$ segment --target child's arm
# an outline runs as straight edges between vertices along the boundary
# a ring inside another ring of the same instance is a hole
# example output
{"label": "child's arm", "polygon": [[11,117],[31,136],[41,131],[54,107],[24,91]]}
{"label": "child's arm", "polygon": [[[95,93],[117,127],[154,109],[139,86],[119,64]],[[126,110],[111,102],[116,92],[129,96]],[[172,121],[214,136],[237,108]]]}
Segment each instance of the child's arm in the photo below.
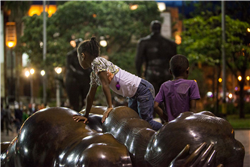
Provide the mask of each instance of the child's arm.
{"label": "child's arm", "polygon": [[87,98],[87,102],[86,106],[85,115],[83,116],[78,115],[74,115],[73,118],[76,122],[83,121],[85,122],[83,123],[86,123],[88,119],[89,113],[91,109],[95,95],[97,89],[97,85],[91,85],[91,86],[88,93]]}
{"label": "child's arm", "polygon": [[190,111],[195,113],[196,111],[196,100],[190,100]]}
{"label": "child's arm", "polygon": [[162,109],[159,107],[159,103],[155,101],[154,102],[154,111],[163,119],[164,119],[167,123],[168,119],[165,114],[164,114]]}
{"label": "child's arm", "polygon": [[106,97],[106,100],[108,105],[107,109],[104,113],[103,115],[102,122],[103,123],[108,116],[110,111],[114,108],[112,106],[112,102],[111,95],[109,85],[110,82],[109,81],[108,76],[106,71],[101,71],[103,72],[99,72],[98,74],[102,84],[102,88],[104,93]]}

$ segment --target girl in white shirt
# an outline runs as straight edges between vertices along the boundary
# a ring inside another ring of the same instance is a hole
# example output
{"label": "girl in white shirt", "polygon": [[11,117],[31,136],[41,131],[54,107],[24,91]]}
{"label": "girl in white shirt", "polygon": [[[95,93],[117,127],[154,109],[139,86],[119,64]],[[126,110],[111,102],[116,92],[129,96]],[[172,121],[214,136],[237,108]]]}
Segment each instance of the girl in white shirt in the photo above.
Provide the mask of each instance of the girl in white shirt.
{"label": "girl in white shirt", "polygon": [[102,124],[108,116],[112,109],[112,102],[110,90],[111,89],[116,93],[123,96],[129,98],[128,106],[137,112],[141,118],[147,121],[151,125],[154,130],[159,130],[162,126],[162,124],[153,120],[154,93],[154,89],[152,85],[147,81],[124,70],[120,69],[120,68],[104,58],[99,57],[100,47],[95,37],[92,37],[91,40],[86,40],[80,43],[77,50],[78,54],[78,59],[80,64],[82,68],[86,69],[92,67],[91,80],[90,84],[91,86],[89,92],[87,96],[87,100],[86,111],[84,116],[73,116],[74,120],[77,122],[83,120],[85,124],[88,119],[89,114],[91,107],[93,103],[94,97],[98,86],[102,85],[102,89],[106,97],[107,105],[108,105],[107,110],[103,113]]}

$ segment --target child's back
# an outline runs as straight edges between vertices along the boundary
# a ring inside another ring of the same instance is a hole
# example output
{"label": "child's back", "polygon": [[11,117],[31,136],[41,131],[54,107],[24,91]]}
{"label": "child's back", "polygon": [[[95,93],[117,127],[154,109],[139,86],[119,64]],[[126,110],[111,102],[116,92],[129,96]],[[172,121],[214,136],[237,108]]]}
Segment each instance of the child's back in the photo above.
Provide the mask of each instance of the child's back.
{"label": "child's back", "polygon": [[201,98],[200,97],[200,96],[197,84],[194,80],[178,79],[179,80],[168,81],[162,84],[160,90],[155,99],[156,102],[160,103],[164,101],[165,109],[166,113],[168,116],[168,121],[170,121],[174,119],[181,113],[186,111],[190,111],[190,100],[197,99]]}
{"label": "child's back", "polygon": [[[166,121],[170,121],[176,118],[179,114],[188,111],[196,112],[196,100],[201,98],[200,97],[199,90],[197,83],[193,80],[187,80],[189,73],[189,64],[188,60],[185,56],[181,55],[176,55],[171,58],[170,63],[170,72],[173,76],[173,80],[172,81],[168,81],[162,84],[158,93],[156,96],[154,104],[154,109],[159,115],[161,117]],[[163,111],[159,106],[160,102],[164,102],[165,108],[165,114]],[[169,116],[168,117],[167,119],[165,115]]]}

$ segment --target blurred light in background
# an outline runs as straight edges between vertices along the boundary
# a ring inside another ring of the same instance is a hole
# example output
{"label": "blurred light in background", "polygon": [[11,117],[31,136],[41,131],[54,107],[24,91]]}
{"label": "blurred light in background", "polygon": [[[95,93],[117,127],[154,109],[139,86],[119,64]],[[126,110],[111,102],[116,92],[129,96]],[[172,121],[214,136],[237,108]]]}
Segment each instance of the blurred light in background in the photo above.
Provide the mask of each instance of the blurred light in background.
{"label": "blurred light in background", "polygon": [[40,48],[43,48],[43,42],[40,42]]}
{"label": "blurred light in background", "polygon": [[42,77],[43,76],[45,75],[45,71],[43,69],[41,72]]}
{"label": "blurred light in background", "polygon": [[222,82],[222,78],[220,78],[217,80],[221,83]]}
{"label": "blurred light in background", "polygon": [[14,42],[8,42],[7,45],[10,49],[11,48],[14,46]]}
{"label": "blurred light in background", "polygon": [[238,80],[241,81],[242,79],[242,77],[240,76],[238,76]]}
{"label": "blurred light in background", "polygon": [[250,76],[248,76],[245,78],[249,81],[250,80]]}
{"label": "blurred light in background", "polygon": [[27,53],[23,53],[22,56],[22,66],[25,67],[28,65],[29,59],[29,55]]}
{"label": "blurred light in background", "polygon": [[207,97],[213,97],[213,93],[210,91],[208,92],[207,93]]}
{"label": "blurred light in background", "polygon": [[159,8],[160,12],[164,12],[162,11],[166,10],[166,6],[164,2],[159,2],[157,3],[158,7],[158,10]]}
{"label": "blurred light in background", "polygon": [[250,32],[250,28],[247,28],[247,31]]}
{"label": "blurred light in background", "polygon": [[136,10],[138,7],[138,5],[136,4],[132,5],[130,5],[130,9],[132,10]]}
{"label": "blurred light in background", "polygon": [[100,44],[102,47],[106,47],[107,45],[107,41],[106,40],[102,40],[101,39]]}
{"label": "blurred light in background", "polygon": [[15,22],[7,22],[6,25],[6,45],[10,48],[14,47],[16,44],[17,39],[16,38],[16,26]]}
{"label": "blurred light in background", "polygon": [[233,97],[232,93],[229,93],[228,97],[231,99]]}
{"label": "blurred light in background", "polygon": [[62,72],[62,68],[61,67],[57,67],[54,69],[57,74],[60,74]]}
{"label": "blurred light in background", "polygon": [[25,76],[28,77],[29,77],[30,73],[29,71],[25,71]]}
{"label": "blurred light in background", "polygon": [[30,69],[30,73],[32,76],[35,72],[35,70],[34,69]]}
{"label": "blurred light in background", "polygon": [[28,77],[31,75],[32,75],[36,72],[35,71],[32,67],[30,70],[26,69],[25,72],[25,76]]}
{"label": "blurred light in background", "polygon": [[[36,14],[39,15],[43,12],[43,5],[31,5],[30,10],[29,8],[28,15],[31,16],[32,16]],[[46,5],[46,9],[45,10],[48,14],[49,17],[53,16],[51,15],[54,14],[56,12],[57,8],[57,6],[55,5]]]}
{"label": "blurred light in background", "polygon": [[181,44],[181,39],[180,35],[176,35],[175,38],[175,43],[177,44]]}
{"label": "blurred light in background", "polygon": [[76,47],[76,43],[75,40],[71,40],[70,43],[70,44],[74,49]]}

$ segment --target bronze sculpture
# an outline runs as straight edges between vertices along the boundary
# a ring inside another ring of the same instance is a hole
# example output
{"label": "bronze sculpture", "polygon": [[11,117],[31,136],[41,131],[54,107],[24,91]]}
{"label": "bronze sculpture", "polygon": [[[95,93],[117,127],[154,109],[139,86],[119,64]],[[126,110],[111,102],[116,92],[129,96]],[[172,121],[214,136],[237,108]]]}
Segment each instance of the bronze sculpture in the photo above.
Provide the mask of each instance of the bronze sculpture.
{"label": "bronze sculpture", "polygon": [[[75,122],[72,117],[78,112],[67,108],[48,108],[40,110],[27,119],[22,126],[18,135],[9,145],[7,149],[6,143],[1,144],[2,148],[1,153],[1,166],[95,166],[144,166],[148,167],[165,166],[177,167],[184,166],[191,166],[190,163],[194,166],[219,166],[222,164],[225,166],[235,166],[239,167],[243,166],[244,153],[245,153],[243,145],[234,138],[234,132],[230,124],[222,118],[216,117],[210,112],[193,113],[189,112],[182,113],[179,117],[165,125],[157,132],[151,129],[150,125],[145,121],[139,118],[136,112],[126,106],[121,106],[114,109],[104,123],[100,124],[102,115],[98,114],[94,114],[90,115],[88,125],[81,122]],[[106,109],[97,108],[93,108],[92,114],[101,111]],[[194,163],[193,159],[197,159]]]}
{"label": "bronze sculpture", "polygon": [[145,79],[151,83],[154,87],[157,94],[162,83],[172,78],[171,74],[169,72],[169,61],[171,57],[177,54],[177,46],[175,42],[165,38],[160,34],[161,30],[161,23],[157,20],[153,20],[155,21],[152,21],[150,26],[152,34],[140,39],[137,48],[136,60],[136,64],[137,76],[142,76],[142,70],[141,72],[142,65],[145,61],[146,67],[144,75]]}
{"label": "bronze sculpture", "polygon": [[75,48],[71,51],[67,53],[67,63],[66,67],[67,67],[65,84],[66,90],[71,108],[76,111],[79,111],[83,108],[84,104],[85,106],[84,101],[87,95],[90,85],[89,86],[90,80],[90,75],[91,69],[83,69],[80,65],[78,61],[77,54],[77,47],[82,40],[81,38],[75,40],[75,44],[76,44]]}

